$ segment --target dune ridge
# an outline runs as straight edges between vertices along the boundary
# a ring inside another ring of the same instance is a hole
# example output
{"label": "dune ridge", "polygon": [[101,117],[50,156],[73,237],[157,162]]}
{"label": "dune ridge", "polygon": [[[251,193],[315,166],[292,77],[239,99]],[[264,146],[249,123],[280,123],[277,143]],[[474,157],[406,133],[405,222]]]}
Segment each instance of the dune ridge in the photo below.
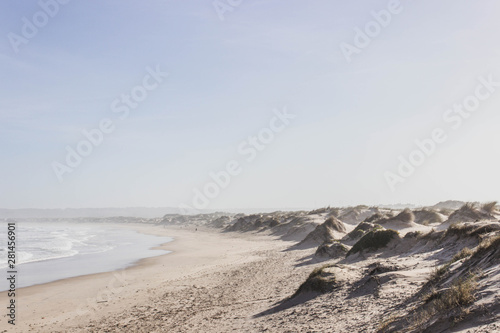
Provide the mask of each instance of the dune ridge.
{"label": "dune ridge", "polygon": [[[123,296],[128,301],[108,307],[106,315],[91,320],[73,317],[49,327],[51,332],[232,332],[297,332],[301,331],[324,332],[445,332],[500,332],[500,257],[499,253],[500,223],[496,202],[482,205],[465,203],[453,211],[448,207],[457,202],[448,202],[445,207],[436,206],[401,209],[362,206],[334,208],[328,207],[312,211],[280,212],[247,215],[218,213],[189,216],[170,215],[150,222],[155,230],[180,232],[179,245],[184,237],[213,238],[211,245],[218,254],[199,266],[187,268],[191,273],[175,280],[165,273],[157,272],[147,293],[136,300]],[[47,325],[33,331],[50,331]]]}

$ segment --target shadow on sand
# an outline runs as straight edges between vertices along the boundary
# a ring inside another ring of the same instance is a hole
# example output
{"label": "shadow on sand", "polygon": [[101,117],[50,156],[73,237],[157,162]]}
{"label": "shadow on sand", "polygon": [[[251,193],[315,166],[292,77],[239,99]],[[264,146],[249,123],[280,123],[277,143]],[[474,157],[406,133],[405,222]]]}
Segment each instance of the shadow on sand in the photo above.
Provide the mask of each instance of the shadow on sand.
{"label": "shadow on sand", "polygon": [[289,309],[298,305],[309,301],[321,295],[321,293],[313,292],[309,292],[307,293],[302,293],[294,297],[290,297],[283,300],[274,304],[272,308],[257,314],[252,317],[257,318],[269,315],[283,311]]}

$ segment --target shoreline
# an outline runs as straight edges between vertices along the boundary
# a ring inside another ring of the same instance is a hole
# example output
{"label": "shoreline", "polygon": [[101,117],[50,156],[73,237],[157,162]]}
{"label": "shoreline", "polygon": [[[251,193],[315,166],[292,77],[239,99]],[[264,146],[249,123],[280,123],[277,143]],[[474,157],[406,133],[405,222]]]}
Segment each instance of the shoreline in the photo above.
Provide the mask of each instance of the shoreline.
{"label": "shoreline", "polygon": [[[147,230],[143,232],[144,225],[136,224],[104,223],[106,224],[99,224],[99,227],[125,230],[130,232],[131,231],[138,235],[149,236],[157,236],[167,239],[162,243],[149,244],[149,247],[139,247],[132,256],[120,254],[120,245],[116,248],[103,252],[80,254],[51,258],[37,260],[17,265],[18,275],[22,280],[24,272],[29,271],[28,275],[41,270],[45,270],[51,272],[56,272],[62,268],[66,269],[68,273],[59,276],[40,278],[29,278],[33,282],[28,285],[17,286],[16,290],[20,291],[26,288],[43,285],[68,279],[113,272],[131,268],[140,264],[142,260],[169,254],[172,252],[165,249],[165,245],[172,242],[173,238],[154,232],[148,232],[148,227],[153,225],[146,226]],[[91,268],[86,271],[82,271],[79,267],[88,267],[90,263],[97,260],[98,265]],[[0,296],[8,290],[0,290]],[[143,253],[142,257],[136,253]],[[7,267],[0,270],[7,270]],[[155,252],[158,250],[163,252]]]}
{"label": "shoreline", "polygon": [[[91,276],[102,274],[107,274],[121,271],[133,268],[137,266],[142,265],[144,260],[155,258],[173,253],[171,251],[163,249],[166,245],[174,241],[174,239],[171,240],[153,247],[149,248],[149,250],[161,250],[167,253],[158,254],[153,256],[141,258],[129,263],[126,267],[123,267],[107,271],[84,274],[61,278],[46,282],[38,283],[32,285],[20,287],[16,287],[16,291],[22,291],[25,289],[33,287],[42,286],[66,280],[74,279],[82,277]],[[63,257],[61,258],[54,258],[32,262],[26,263],[27,264],[39,264],[44,262],[48,262],[55,261],[68,258],[69,257]],[[7,292],[9,290],[0,290],[0,296]],[[149,235],[153,235],[155,234],[149,233],[143,233]],[[138,233],[142,233],[141,232],[137,230]],[[21,265],[16,266],[20,267]]]}
{"label": "shoreline", "polygon": [[[373,226],[370,232],[356,237],[350,231],[354,223],[347,224],[329,217],[332,212],[327,209],[307,217],[306,221],[293,214],[280,218],[282,222],[273,226],[277,214],[263,218],[258,215],[236,220],[231,228],[215,229],[198,227],[203,221],[193,220],[190,226],[124,225],[139,232],[168,236],[175,239],[158,247],[171,253],[141,260],[133,267],[112,272],[88,275],[21,289],[16,300],[17,327],[7,327],[5,312],[0,332],[207,332],[380,332],[389,327],[391,331],[401,331],[410,326],[416,329],[424,324],[440,331],[452,327],[458,331],[495,332],[499,330],[496,294],[500,277],[496,265],[500,227],[495,214],[494,221],[468,222],[439,231],[434,228],[451,224],[437,221],[424,230],[406,210],[387,220],[382,215],[379,220],[388,228]],[[466,307],[433,308],[432,320],[424,323],[419,320],[429,306],[441,306],[439,297],[425,304],[425,298],[432,289],[447,290],[450,277],[456,276],[454,283],[463,284],[460,275],[475,268],[489,273],[479,276],[474,290],[465,289],[469,296],[490,295]],[[385,237],[389,233],[392,239],[375,249],[366,243],[366,238]],[[450,320],[461,309],[472,312],[456,325],[450,326]],[[437,279],[434,272],[443,267],[448,270]],[[348,252],[355,246],[362,247],[361,251],[353,255]],[[340,244],[324,244],[325,240],[337,239]],[[484,309],[492,309],[486,317],[475,315],[484,313]]]}
{"label": "shoreline", "polygon": [[[94,321],[138,304],[147,304],[150,296],[166,282],[176,283],[187,280],[191,277],[201,273],[213,272],[222,266],[253,261],[253,257],[243,256],[250,249],[257,249],[263,244],[244,237],[228,237],[215,230],[200,228],[196,231],[180,227],[164,227],[152,225],[122,225],[140,233],[170,237],[174,240],[152,248],[170,251],[171,252],[152,257],[140,259],[131,266],[123,269],[101,273],[83,275],[17,289],[16,296],[16,327],[7,324],[7,317],[3,313],[0,322],[0,330],[25,332],[32,330],[39,332],[66,331],[68,327],[85,327],[91,316]],[[0,299],[7,300],[7,291],[0,292]]]}

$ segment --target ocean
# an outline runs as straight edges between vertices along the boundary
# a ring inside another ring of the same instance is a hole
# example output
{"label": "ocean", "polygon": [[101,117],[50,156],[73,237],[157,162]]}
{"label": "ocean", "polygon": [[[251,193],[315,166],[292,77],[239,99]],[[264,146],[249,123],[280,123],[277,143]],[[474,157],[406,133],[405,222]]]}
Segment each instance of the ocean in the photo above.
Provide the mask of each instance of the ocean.
{"label": "ocean", "polygon": [[[17,288],[50,282],[70,277],[112,271],[129,267],[141,259],[165,254],[169,252],[153,248],[172,240],[171,238],[142,234],[124,225],[92,223],[58,222],[25,222],[21,221],[16,223],[16,250]],[[7,222],[0,230],[0,276],[7,276]],[[8,289],[6,280],[2,279],[0,285],[0,292]]]}

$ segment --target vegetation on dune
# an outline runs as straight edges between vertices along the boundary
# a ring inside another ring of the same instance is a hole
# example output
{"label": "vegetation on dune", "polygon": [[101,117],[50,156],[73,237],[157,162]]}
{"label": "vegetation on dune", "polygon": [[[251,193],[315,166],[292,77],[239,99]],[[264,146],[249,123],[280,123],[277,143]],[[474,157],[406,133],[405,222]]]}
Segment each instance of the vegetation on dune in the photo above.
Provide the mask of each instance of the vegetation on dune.
{"label": "vegetation on dune", "polygon": [[493,214],[497,211],[497,203],[495,200],[494,202],[490,202],[485,204],[482,206],[482,210],[486,212],[486,213]]}
{"label": "vegetation on dune", "polygon": [[449,270],[449,266],[450,267],[452,263],[451,261],[446,263],[445,264],[440,266],[436,266],[431,273],[428,280],[428,283],[432,283],[436,282],[442,278]]}
{"label": "vegetation on dune", "polygon": [[346,228],[343,222],[332,216],[333,217],[329,217],[324,223],[325,227],[332,229],[339,232],[346,232]]}
{"label": "vegetation on dune", "polygon": [[[500,234],[483,240],[475,250],[465,247],[455,254],[451,260],[444,265],[436,267],[430,276],[428,282],[425,286],[429,291],[423,295],[421,299],[423,303],[414,312],[409,319],[410,329],[415,329],[419,331],[431,331],[434,325],[438,325],[452,319],[455,323],[463,320],[471,311],[470,307],[477,299],[476,295],[479,288],[479,284],[478,280],[483,276],[481,272],[485,264],[489,265],[494,264],[496,260],[500,257]],[[457,268],[453,268],[453,272],[450,271],[452,264],[458,261],[467,258]],[[450,282],[449,279],[452,274],[456,277]],[[468,272],[464,278],[464,272]]]}
{"label": "vegetation on dune", "polygon": [[314,210],[313,210],[307,213],[307,215],[312,215],[323,214],[329,212],[330,208],[331,207],[323,207],[325,208],[321,208]]}
{"label": "vegetation on dune", "polygon": [[321,257],[325,257],[336,258],[344,257],[347,252],[348,252],[348,248],[344,246],[344,245],[337,241],[336,240],[333,244],[329,243],[325,243],[319,246],[316,252],[315,251],[315,256]]}
{"label": "vegetation on dune", "polygon": [[314,269],[307,279],[299,288],[292,297],[292,298],[297,296],[302,293],[310,292],[323,293],[329,292],[335,289],[338,285],[334,273],[326,271],[327,269],[335,265],[325,265]]}
{"label": "vegetation on dune", "polygon": [[467,313],[467,307],[473,303],[476,299],[476,292],[478,288],[477,278],[477,274],[470,274],[465,278],[458,278],[453,281],[449,288],[438,291],[434,288],[427,294],[423,298],[424,303],[420,311],[417,311],[410,321],[412,324],[413,328],[424,329],[430,323],[432,318],[437,316],[448,317],[454,312],[458,314],[453,316],[456,320],[460,320],[461,316]]}
{"label": "vegetation on dune", "polygon": [[436,240],[443,237],[442,236],[445,234],[445,231],[436,231],[435,229],[431,229],[430,231],[426,233],[419,236],[420,239],[427,240]]}
{"label": "vegetation on dune", "polygon": [[379,224],[384,224],[396,222],[401,222],[409,224],[415,221],[415,215],[408,207],[401,212],[397,215],[393,217],[387,216],[382,217],[377,219],[372,219],[375,217],[370,218],[370,221],[366,220],[366,222],[375,222]]}
{"label": "vegetation on dune", "polygon": [[344,209],[343,208],[341,213],[338,218],[342,221],[349,223],[357,222],[356,223],[363,221],[366,217],[366,215],[371,213],[372,212],[368,211],[369,207],[364,205],[360,205],[355,207],[349,207]]}
{"label": "vegetation on dune", "polygon": [[304,238],[298,245],[307,244],[312,244],[310,243],[321,244],[327,242],[331,243],[335,240],[335,236],[334,232],[342,232],[342,233],[346,231],[345,225],[339,220],[334,217],[330,217],[323,223],[319,225]]}
{"label": "vegetation on dune", "polygon": [[443,238],[450,236],[465,237],[470,237],[479,236],[500,230],[500,226],[496,224],[483,225],[471,224],[457,223],[449,226],[444,235],[443,234]]}
{"label": "vegetation on dune", "polygon": [[456,223],[458,224],[453,224],[448,227],[444,235],[444,237],[449,236],[456,236],[461,237],[468,236],[468,235],[472,229],[472,225],[465,226],[467,225],[460,223]]}
{"label": "vegetation on dune", "polygon": [[406,239],[411,239],[413,238],[418,239],[423,237],[424,235],[422,231],[418,231],[418,230],[416,231],[409,232],[403,237]]}
{"label": "vegetation on dune", "polygon": [[421,210],[415,211],[413,212],[415,216],[415,222],[423,225],[427,225],[437,223],[442,223],[443,219],[441,215],[437,212],[433,210],[423,209]]}
{"label": "vegetation on dune", "polygon": [[393,219],[407,223],[414,222],[415,218],[415,216],[413,212],[408,208],[406,208]]}
{"label": "vegetation on dune", "polygon": [[377,212],[371,216],[367,218],[366,218],[364,222],[367,223],[375,222],[376,221],[385,218],[387,218],[387,216],[386,216],[381,213]]}
{"label": "vegetation on dune", "polygon": [[331,208],[327,216],[329,217],[333,217],[331,216],[338,218],[340,216],[340,212],[341,212],[340,208]]}
{"label": "vegetation on dune", "polygon": [[[452,213],[449,217],[448,221],[453,222],[471,222],[494,218],[493,217],[492,214],[496,205],[496,203],[491,203],[487,204],[481,209],[477,208],[477,205],[473,203],[466,203],[459,209]],[[486,210],[486,209],[492,210],[490,212]]]}
{"label": "vegetation on dune", "polygon": [[280,222],[279,220],[275,218],[271,218],[269,221],[269,227],[271,228],[273,228],[281,223]]}
{"label": "vegetation on dune", "polygon": [[477,286],[477,274],[472,274],[466,278],[460,278],[453,283],[450,288],[443,293],[441,297],[437,297],[436,305],[438,309],[444,309],[446,310],[454,307],[465,306],[472,304],[476,300],[475,293]]}
{"label": "vegetation on dune", "polygon": [[488,238],[482,241],[479,245],[474,253],[471,258],[479,258],[483,256],[488,252],[492,252],[494,258],[500,258],[500,235],[496,235],[498,236]]}
{"label": "vegetation on dune", "polygon": [[363,236],[368,232],[376,227],[382,228],[381,227],[381,226],[374,224],[366,222],[362,222],[357,225],[355,229],[348,233],[348,238],[353,239],[357,239]]}
{"label": "vegetation on dune", "polygon": [[366,250],[370,250],[373,251],[385,247],[392,239],[399,238],[399,234],[397,231],[390,229],[385,229],[375,228],[362,237],[351,249],[347,254],[347,256]]}
{"label": "vegetation on dune", "polygon": [[472,256],[475,252],[475,251],[467,247],[465,247],[455,254],[451,260],[444,264],[440,266],[436,266],[429,276],[428,283],[433,283],[439,280],[444,277],[449,270],[450,266],[454,263],[458,261]]}
{"label": "vegetation on dune", "polygon": [[469,257],[473,255],[474,253],[474,251],[467,247],[465,247],[452,258],[451,263],[457,262],[458,261]]}

